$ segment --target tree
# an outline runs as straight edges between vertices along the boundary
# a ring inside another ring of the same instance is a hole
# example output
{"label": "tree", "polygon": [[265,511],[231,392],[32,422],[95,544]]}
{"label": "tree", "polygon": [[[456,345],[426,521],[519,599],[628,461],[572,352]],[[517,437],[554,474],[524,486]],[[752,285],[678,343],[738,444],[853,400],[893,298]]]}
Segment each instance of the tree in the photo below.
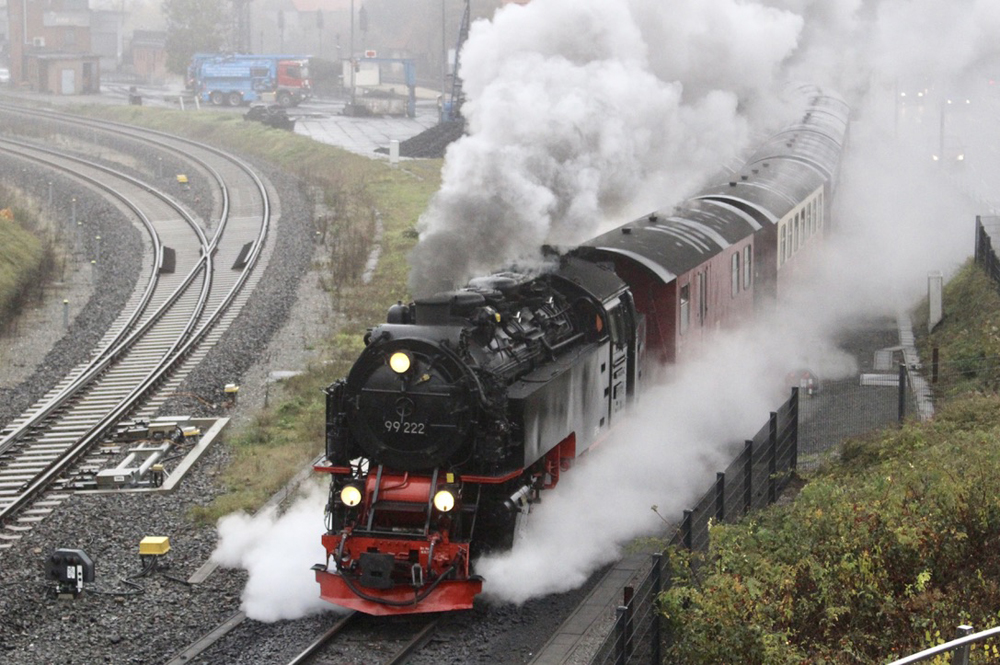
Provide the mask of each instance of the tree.
{"label": "tree", "polygon": [[230,32],[228,23],[231,15],[225,10],[227,4],[218,0],[163,0],[163,12],[167,22],[166,50],[168,71],[178,74],[184,74],[193,54],[197,52],[219,52],[226,46],[225,37]]}

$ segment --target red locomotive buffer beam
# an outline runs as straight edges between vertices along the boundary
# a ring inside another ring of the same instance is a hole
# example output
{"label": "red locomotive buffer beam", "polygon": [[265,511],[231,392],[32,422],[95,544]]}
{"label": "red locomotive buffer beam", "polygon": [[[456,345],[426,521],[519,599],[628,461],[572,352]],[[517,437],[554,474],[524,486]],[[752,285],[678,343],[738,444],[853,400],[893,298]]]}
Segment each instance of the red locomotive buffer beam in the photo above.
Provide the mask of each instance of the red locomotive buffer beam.
{"label": "red locomotive buffer beam", "polygon": [[[349,561],[343,574],[322,570],[316,570],[316,578],[320,585],[320,598],[338,605],[373,615],[390,615],[449,611],[473,608],[474,597],[482,591],[482,578],[469,577],[468,544],[426,541],[412,541],[381,538],[327,534],[321,539],[332,559],[340,550],[342,559]],[[428,564],[435,575],[433,580],[427,577]]]}
{"label": "red locomotive buffer beam", "polygon": [[[405,474],[369,474],[364,483],[364,494],[356,517],[338,533],[327,533],[321,538],[327,553],[327,564],[314,566],[322,599],[344,607],[375,615],[387,615],[450,611],[472,608],[475,596],[482,591],[482,579],[469,573],[469,542],[451,540],[450,530],[461,510],[459,495],[450,473],[439,483],[436,473],[434,478]],[[434,506],[433,497],[443,489],[453,491],[454,506],[442,510]]]}

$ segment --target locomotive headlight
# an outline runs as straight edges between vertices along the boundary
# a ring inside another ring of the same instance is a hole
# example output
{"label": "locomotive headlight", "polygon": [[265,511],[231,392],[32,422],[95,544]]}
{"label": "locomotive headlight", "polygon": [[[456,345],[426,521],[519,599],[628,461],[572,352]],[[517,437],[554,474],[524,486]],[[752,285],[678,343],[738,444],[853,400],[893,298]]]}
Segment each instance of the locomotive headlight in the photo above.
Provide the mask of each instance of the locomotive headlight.
{"label": "locomotive headlight", "polygon": [[359,487],[353,484],[348,484],[341,490],[340,497],[344,504],[349,507],[354,507],[361,503],[362,497],[362,493]]}
{"label": "locomotive headlight", "polygon": [[452,489],[441,489],[434,495],[433,502],[435,508],[441,512],[450,512],[454,507],[456,502],[456,498]]}
{"label": "locomotive headlight", "polygon": [[392,354],[389,359],[389,366],[394,372],[401,375],[410,370],[412,363],[410,355],[408,353],[401,351],[397,351]]}

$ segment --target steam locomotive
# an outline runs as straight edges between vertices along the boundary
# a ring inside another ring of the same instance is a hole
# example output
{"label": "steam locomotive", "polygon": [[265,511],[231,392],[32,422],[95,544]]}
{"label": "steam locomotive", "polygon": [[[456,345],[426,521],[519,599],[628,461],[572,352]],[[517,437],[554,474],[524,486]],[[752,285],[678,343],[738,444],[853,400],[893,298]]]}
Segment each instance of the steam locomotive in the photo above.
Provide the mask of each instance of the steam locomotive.
{"label": "steam locomotive", "polygon": [[607,436],[639,389],[647,362],[674,363],[708,347],[711,331],[766,313],[803,265],[810,261],[830,227],[830,207],[848,131],[848,107],[844,101],[813,86],[803,86],[803,114],[760,146],[737,173],[727,174],[671,210],[657,211],[595,238],[564,254],[549,251],[550,268],[534,275],[502,272],[471,280],[467,287],[391,307],[386,322],[367,331],[364,350],[346,377],[327,388],[326,457],[315,469],[332,476],[323,539],[327,562],[314,565],[322,599],[377,616],[470,609],[484,581],[474,573],[473,561],[484,552],[511,547],[519,522],[580,456]]}

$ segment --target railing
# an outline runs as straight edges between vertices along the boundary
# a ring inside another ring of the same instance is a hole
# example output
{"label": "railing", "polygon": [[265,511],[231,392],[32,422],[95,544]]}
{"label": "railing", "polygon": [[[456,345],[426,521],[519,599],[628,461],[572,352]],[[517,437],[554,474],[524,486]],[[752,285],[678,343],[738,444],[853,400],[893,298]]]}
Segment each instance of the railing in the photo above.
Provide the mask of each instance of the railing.
{"label": "railing", "polygon": [[[790,399],[773,413],[754,438],[745,442],[744,448],[724,472],[718,473],[712,486],[692,510],[684,510],[682,522],[668,544],[693,550],[706,551],[708,547],[710,522],[731,522],[774,502],[791,477],[797,465],[799,388],[792,388]],[[634,587],[625,587],[622,605],[617,608],[614,628],[591,661],[592,665],[626,665],[636,663],[660,664],[661,659],[660,647],[664,638],[656,602],[658,595],[669,586],[669,569],[664,569],[666,558],[660,554],[653,554],[650,572]]]}
{"label": "railing", "polygon": [[1000,285],[1000,262],[994,250],[992,238],[1000,238],[1000,217],[994,216],[977,216],[976,223],[975,262],[982,267],[994,282]]}
{"label": "railing", "polygon": [[1000,633],[1000,626],[972,634],[973,627],[966,625],[960,625],[957,629],[958,637],[951,641],[922,651],[899,660],[894,661],[887,665],[907,665],[928,660],[937,656],[952,652],[952,665],[969,665],[970,659],[970,645],[983,641]]}

